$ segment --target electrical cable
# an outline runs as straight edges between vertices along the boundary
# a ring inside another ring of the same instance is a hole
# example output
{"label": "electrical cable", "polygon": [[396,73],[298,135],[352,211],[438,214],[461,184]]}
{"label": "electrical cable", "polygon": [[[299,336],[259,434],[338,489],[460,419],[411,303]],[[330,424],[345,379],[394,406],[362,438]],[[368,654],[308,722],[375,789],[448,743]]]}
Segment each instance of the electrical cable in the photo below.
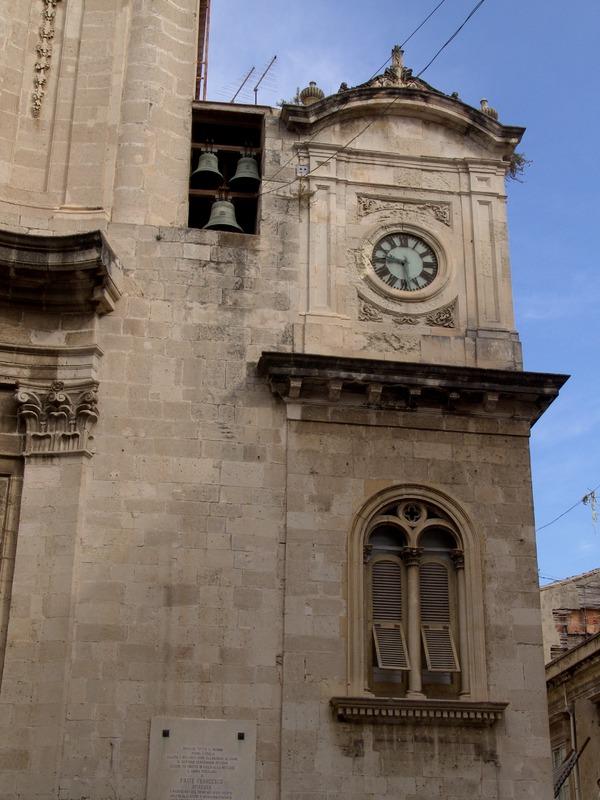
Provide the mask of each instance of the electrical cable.
{"label": "electrical cable", "polygon": [[[402,49],[447,0],[441,0],[430,13],[426,17],[399,46]],[[263,178],[263,181],[272,182],[279,173],[284,169],[297,157],[295,153],[283,165],[278,168],[276,172],[268,178]],[[387,65],[392,59],[392,55],[368,78],[367,83],[377,76]],[[304,143],[306,145],[313,141],[319,133],[319,130],[311,138]],[[348,101],[349,97],[342,100],[342,108]]]}
{"label": "electrical cable", "polygon": [[574,509],[581,504],[586,502],[587,498],[594,494],[600,488],[600,484],[599,484],[587,493],[579,500],[555,518],[549,522],[543,525],[536,529],[536,533],[538,533],[542,530],[552,525]]}
{"label": "electrical cable", "polygon": [[471,18],[483,4],[486,0],[479,0],[479,1],[456,31],[452,35],[442,46],[422,70],[418,73],[416,77],[420,77],[434,62],[443,51],[453,40],[460,32]]}
{"label": "electrical cable", "polygon": [[545,580],[553,582],[564,580],[564,579],[554,577],[545,575],[542,575],[538,570],[538,578],[542,580]]}
{"label": "electrical cable", "polygon": [[[483,4],[486,0],[479,0],[461,24],[452,35],[442,46],[428,63],[415,77],[418,78],[426,71],[448,45],[454,39],[476,12]],[[303,177],[307,177],[330,162],[335,157],[345,150],[358,138],[372,126],[377,121],[373,119],[369,123],[347,142],[335,151],[326,159],[311,170]],[[298,181],[299,177],[297,176],[288,182],[259,193],[259,197],[278,191],[287,187]],[[398,94],[384,109],[381,116],[385,116],[393,105],[402,97]]]}

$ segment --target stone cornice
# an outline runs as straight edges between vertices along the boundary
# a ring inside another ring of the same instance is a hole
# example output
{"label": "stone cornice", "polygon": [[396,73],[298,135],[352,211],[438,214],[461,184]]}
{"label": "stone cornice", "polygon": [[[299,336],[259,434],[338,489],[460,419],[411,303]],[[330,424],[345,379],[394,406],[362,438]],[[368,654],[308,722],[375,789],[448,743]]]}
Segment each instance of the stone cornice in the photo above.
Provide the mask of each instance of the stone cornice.
{"label": "stone cornice", "polygon": [[548,689],[571,679],[573,673],[584,669],[600,662],[600,633],[599,633],[575,646],[557,657],[547,664],[545,668]]}
{"label": "stone cornice", "polygon": [[112,311],[121,293],[119,286],[121,270],[119,263],[102,232],[98,231],[62,236],[37,236],[0,230],[0,304],[16,307],[32,307],[45,312],[67,312],[103,314]]}
{"label": "stone cornice", "polygon": [[508,704],[499,702],[455,701],[433,699],[411,700],[399,698],[343,697],[335,697],[330,700],[330,704],[337,719],[344,722],[393,724],[414,723],[471,725],[484,727],[492,725],[503,718],[505,709]]}
{"label": "stone cornice", "polygon": [[525,421],[530,425],[536,421],[555,398],[568,376],[552,374],[399,362],[295,353],[263,352],[258,365],[258,373],[266,378],[273,392],[287,402],[312,405],[407,411],[450,412],[461,415],[474,415]]}
{"label": "stone cornice", "polygon": [[394,101],[394,113],[426,118],[455,129],[464,134],[474,133],[497,145],[503,145],[509,154],[519,142],[524,132],[524,127],[504,126],[486,114],[456,99],[437,92],[405,87],[357,87],[325,98],[308,106],[284,104],[281,111],[281,119],[288,129],[303,133],[309,133],[315,128],[325,127],[346,117],[363,117],[371,113],[376,114],[388,109],[392,100]]}

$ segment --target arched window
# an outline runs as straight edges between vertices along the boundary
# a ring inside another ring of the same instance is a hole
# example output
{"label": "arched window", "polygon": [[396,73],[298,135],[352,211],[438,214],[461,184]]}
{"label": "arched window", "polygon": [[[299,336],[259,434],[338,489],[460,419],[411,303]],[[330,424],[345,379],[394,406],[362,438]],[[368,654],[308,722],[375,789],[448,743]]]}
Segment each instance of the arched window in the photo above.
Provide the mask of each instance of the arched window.
{"label": "arched window", "polygon": [[[474,685],[479,699],[486,697],[480,555],[478,543],[466,518],[448,498],[421,487],[403,487],[404,491],[396,493],[389,488],[370,501],[359,515],[351,535],[349,558],[349,689],[383,697],[430,698],[471,698]],[[469,602],[477,597],[478,603]]]}

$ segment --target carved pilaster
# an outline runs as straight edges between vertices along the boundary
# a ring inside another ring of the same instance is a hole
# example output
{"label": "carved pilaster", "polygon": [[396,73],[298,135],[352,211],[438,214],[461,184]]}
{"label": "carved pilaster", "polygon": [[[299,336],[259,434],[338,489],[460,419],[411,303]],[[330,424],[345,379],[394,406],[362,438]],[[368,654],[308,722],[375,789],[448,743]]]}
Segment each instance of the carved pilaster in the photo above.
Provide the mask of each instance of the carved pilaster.
{"label": "carved pilaster", "polygon": [[62,455],[81,453],[91,456],[93,452],[93,437],[91,432],[98,418],[97,382],[91,382],[70,386],[66,392],[63,381],[55,381],[47,387],[17,385],[15,396],[18,406],[18,417],[25,430],[25,442],[24,455]]}

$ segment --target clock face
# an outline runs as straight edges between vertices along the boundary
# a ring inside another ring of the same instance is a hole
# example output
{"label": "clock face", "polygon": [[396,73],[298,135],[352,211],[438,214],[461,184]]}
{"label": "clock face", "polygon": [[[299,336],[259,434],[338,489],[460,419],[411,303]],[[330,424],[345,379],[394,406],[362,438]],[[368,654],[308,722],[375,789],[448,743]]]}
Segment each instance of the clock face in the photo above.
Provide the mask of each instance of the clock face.
{"label": "clock face", "polygon": [[378,278],[391,288],[406,291],[415,291],[423,289],[430,285],[438,273],[438,263],[437,256],[429,245],[422,239],[415,235],[408,233],[391,233],[382,238],[374,247],[372,258],[372,266]]}

